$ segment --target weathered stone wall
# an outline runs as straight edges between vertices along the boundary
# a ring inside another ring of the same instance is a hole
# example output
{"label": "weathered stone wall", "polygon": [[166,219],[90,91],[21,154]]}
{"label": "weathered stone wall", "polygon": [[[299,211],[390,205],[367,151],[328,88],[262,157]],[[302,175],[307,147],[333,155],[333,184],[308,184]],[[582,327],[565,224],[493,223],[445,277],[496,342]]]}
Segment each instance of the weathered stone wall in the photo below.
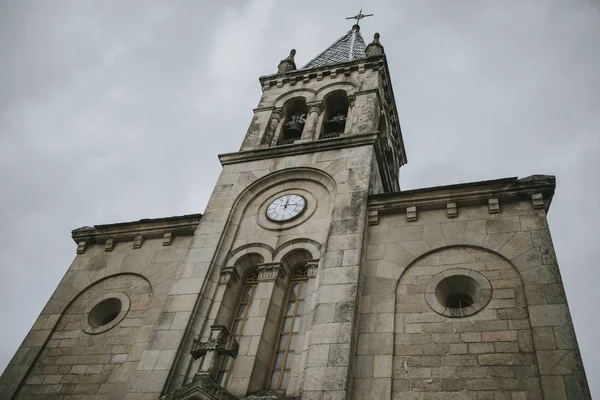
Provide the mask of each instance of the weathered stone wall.
{"label": "weathered stone wall", "polygon": [[[67,308],[59,318],[42,351],[19,394],[19,398],[43,397],[57,395],[63,398],[76,398],[83,395],[118,393],[123,395],[135,371],[150,334],[149,327],[142,328],[147,317],[147,311],[150,307],[152,294],[150,283],[138,275],[127,274],[109,277],[93,285],[81,293]],[[97,299],[115,292],[124,293],[130,300],[131,304],[125,318],[116,326],[108,331],[97,334],[90,334],[84,331],[87,317],[86,308]]]}
{"label": "weathered stone wall", "polygon": [[[499,396],[506,391],[512,391],[516,397],[540,397],[540,383],[534,359],[531,330],[522,282],[518,273],[513,266],[496,254],[478,248],[464,247],[451,247],[428,254],[411,265],[401,277],[396,290],[392,384],[393,398],[402,398],[405,392],[415,391],[426,392],[442,392],[447,399],[468,395],[481,397],[493,393]],[[491,284],[492,292],[491,299],[481,312],[462,318],[449,318],[433,311],[427,303],[424,294],[426,285],[439,273],[450,274],[458,269],[480,272]]]}
{"label": "weathered stone wall", "polygon": [[[479,398],[484,399],[586,399],[590,398],[550,236],[544,210],[534,209],[530,201],[500,202],[499,210],[483,205],[459,206],[457,215],[452,209],[419,209],[418,214],[406,215],[404,209],[370,217],[367,252],[360,304],[359,333],[354,372],[354,398],[441,399]],[[436,274],[458,268],[479,271],[492,286],[491,300],[476,314],[462,318],[451,318],[437,313],[427,304],[428,284]]]}
{"label": "weathered stone wall", "polygon": [[[139,248],[133,248],[132,241],[117,242],[108,252],[103,243],[88,246],[86,250],[77,256],[2,376],[0,384],[0,398],[10,398],[22,382],[16,398],[71,398],[75,399],[98,398],[157,398],[164,386],[197,296],[187,294],[184,284],[173,284],[178,278],[196,273],[191,265],[182,264],[192,237],[175,237],[169,247],[163,246],[163,239],[146,239]],[[90,307],[110,293],[128,297],[130,305],[127,314],[111,329],[95,334],[88,333],[87,313]]]}

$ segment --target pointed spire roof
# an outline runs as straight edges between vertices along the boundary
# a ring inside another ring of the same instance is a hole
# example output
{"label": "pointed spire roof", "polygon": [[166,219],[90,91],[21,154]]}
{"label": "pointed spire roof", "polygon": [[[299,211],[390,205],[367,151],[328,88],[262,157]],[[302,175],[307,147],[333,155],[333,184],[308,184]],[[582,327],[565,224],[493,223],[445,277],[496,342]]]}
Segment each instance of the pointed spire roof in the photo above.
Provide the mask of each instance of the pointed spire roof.
{"label": "pointed spire roof", "polygon": [[318,67],[351,61],[363,58],[365,58],[365,43],[360,33],[360,28],[358,25],[354,25],[350,31],[335,42],[328,48],[318,55],[301,69],[305,69]]}

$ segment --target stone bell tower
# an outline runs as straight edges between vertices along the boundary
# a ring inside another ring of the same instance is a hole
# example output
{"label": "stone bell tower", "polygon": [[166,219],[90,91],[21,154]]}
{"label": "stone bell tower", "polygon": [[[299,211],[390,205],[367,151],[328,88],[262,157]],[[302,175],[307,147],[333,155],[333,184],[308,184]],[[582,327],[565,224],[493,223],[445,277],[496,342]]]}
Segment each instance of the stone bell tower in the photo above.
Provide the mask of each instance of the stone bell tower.
{"label": "stone bell tower", "polygon": [[[357,24],[352,29],[299,70],[295,64],[296,49],[279,63],[277,73],[259,78],[263,93],[239,152],[220,155],[223,170],[200,226],[190,252],[212,255],[207,277],[213,286],[203,291],[204,301],[199,307],[205,314],[194,314],[189,325],[190,333],[169,379],[170,399],[182,398],[194,392],[223,390],[236,397],[272,395],[320,398],[326,393],[337,398],[349,398],[353,382],[352,361],[356,349],[358,296],[367,222],[368,195],[399,191],[398,172],[406,159],[386,58],[378,35],[366,46]],[[223,232],[217,241],[216,232]]]}

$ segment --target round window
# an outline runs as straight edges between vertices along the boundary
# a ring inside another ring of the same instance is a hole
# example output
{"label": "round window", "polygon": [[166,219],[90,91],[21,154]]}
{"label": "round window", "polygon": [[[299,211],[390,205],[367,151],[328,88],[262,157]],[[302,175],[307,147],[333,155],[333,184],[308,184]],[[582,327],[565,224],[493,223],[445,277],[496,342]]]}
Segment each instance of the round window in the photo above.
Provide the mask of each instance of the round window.
{"label": "round window", "polygon": [[426,286],[425,298],[429,306],[438,313],[450,317],[464,317],[475,314],[487,305],[491,298],[491,286],[489,282],[481,273],[472,270],[458,269],[443,272],[433,277]]}
{"label": "round window", "polygon": [[97,299],[88,306],[83,316],[82,327],[84,331],[90,334],[98,334],[106,331],[116,326],[126,316],[130,306],[130,300],[128,296],[123,293],[109,293]]}
{"label": "round window", "polygon": [[88,321],[91,326],[97,328],[107,324],[111,322],[116,319],[120,312],[122,308],[122,303],[120,299],[116,298],[109,298],[102,301],[94,306],[90,312],[88,316]]}

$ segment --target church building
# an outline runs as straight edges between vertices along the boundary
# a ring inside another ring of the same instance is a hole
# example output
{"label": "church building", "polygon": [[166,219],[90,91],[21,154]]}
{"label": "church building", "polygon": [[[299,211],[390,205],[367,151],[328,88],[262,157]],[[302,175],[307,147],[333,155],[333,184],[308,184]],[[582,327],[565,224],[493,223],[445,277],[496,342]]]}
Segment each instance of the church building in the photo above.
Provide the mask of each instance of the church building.
{"label": "church building", "polygon": [[555,189],[554,176],[538,175],[401,191],[398,172],[407,160],[390,74],[379,33],[365,43],[358,24],[300,69],[294,62],[295,49],[279,63],[277,73],[258,78],[263,92],[239,151],[218,155],[223,168],[204,213],[82,227],[72,231],[76,257],[0,379],[0,399],[62,399],[189,400],[193,399],[414,400],[591,400],[546,218]]}

